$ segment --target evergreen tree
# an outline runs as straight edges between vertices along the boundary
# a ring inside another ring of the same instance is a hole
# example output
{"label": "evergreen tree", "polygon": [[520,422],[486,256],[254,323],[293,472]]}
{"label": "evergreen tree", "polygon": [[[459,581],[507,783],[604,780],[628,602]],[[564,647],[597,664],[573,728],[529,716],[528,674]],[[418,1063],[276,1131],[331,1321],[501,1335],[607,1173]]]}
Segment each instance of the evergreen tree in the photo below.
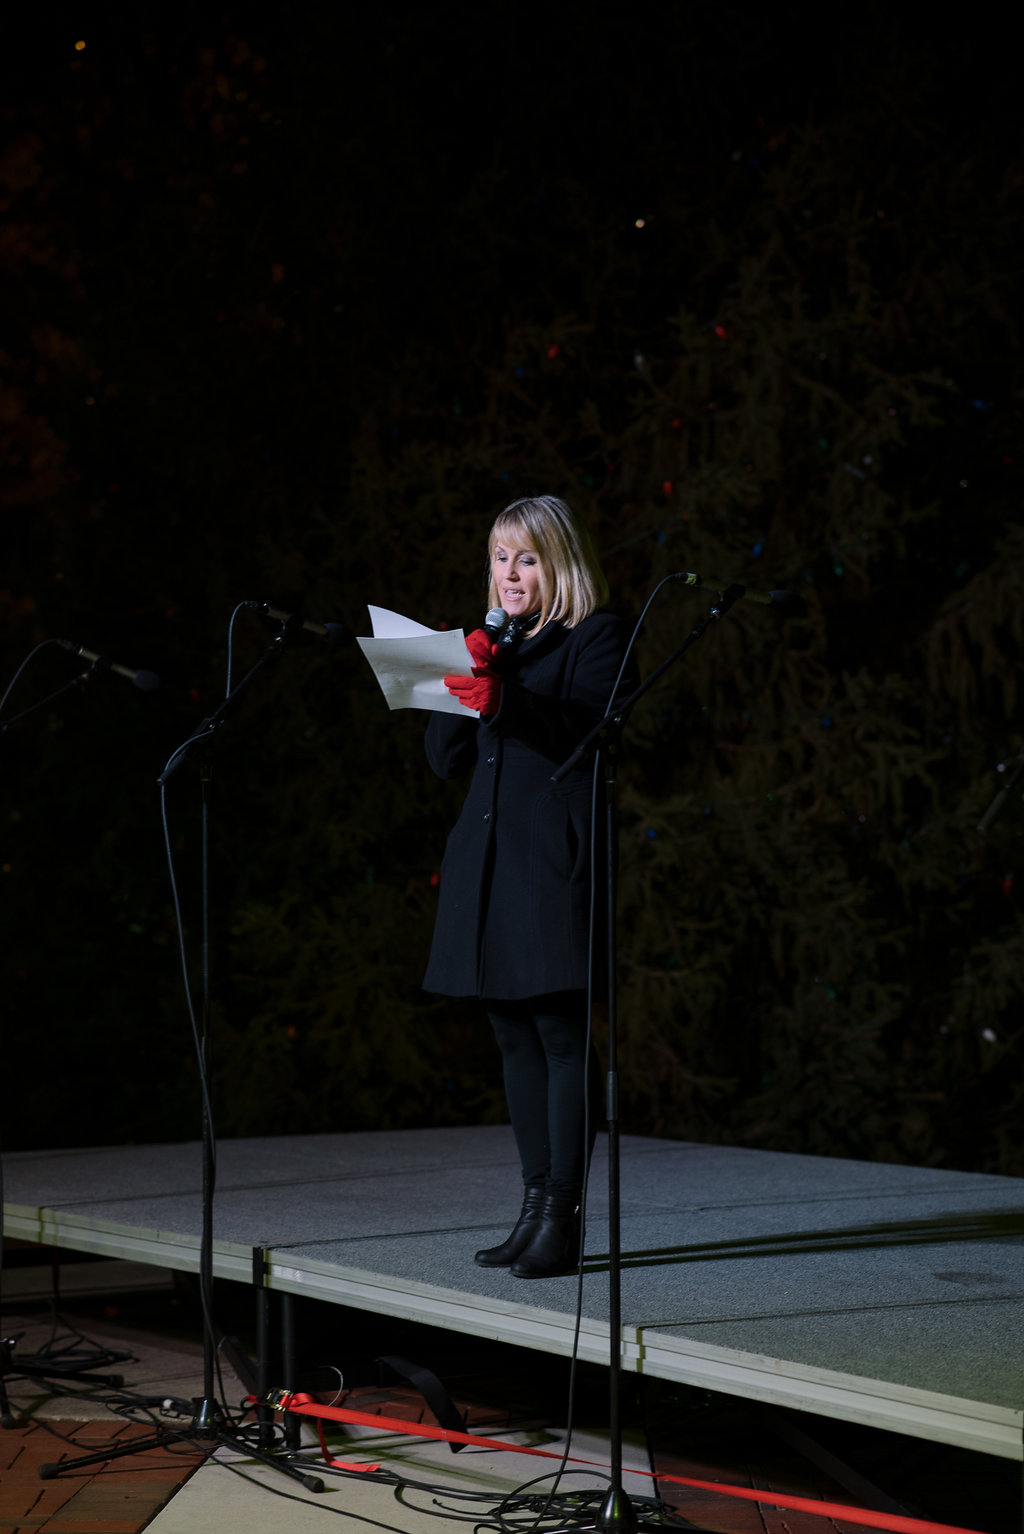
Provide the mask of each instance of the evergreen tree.
{"label": "evergreen tree", "polygon": [[[343,36],[330,17],[301,37],[236,32],[216,20],[91,44],[9,99],[0,256],[9,291],[2,405],[5,675],[38,640],[63,635],[164,675],[162,692],[143,697],[98,676],[6,734],[5,993],[17,1002],[12,1064],[24,1086],[6,1135],[17,1144],[189,1136],[198,1117],[154,781],[169,753],[224,696],[229,616],[243,599],[364,625],[365,600],[442,627],[480,622],[485,530],[501,503],[529,490],[563,493],[590,520],[621,610],[636,616],[662,576],[680,571],[801,596],[797,617],[741,602],[659,683],[630,720],[620,773],[622,1061],[628,1124],[645,1131],[779,1148],[1018,1172],[1020,920],[1012,872],[1019,806],[984,840],[975,825],[1017,750],[1019,379],[1020,166],[1003,152],[999,93],[939,36],[927,54],[871,29],[822,62],[791,17],[776,31],[730,10],[692,21],[636,22],[620,69],[621,28],[598,7],[578,36],[527,37],[511,9],[462,27],[450,56],[427,49],[422,16],[397,5]],[[461,792],[426,775],[420,714],[389,714],[356,650],[328,651],[304,634],[279,647],[218,739],[210,791],[214,1050],[220,1132],[256,1133],[492,1120],[504,1112],[496,1061],[476,1009],[421,993],[438,862]],[[198,957],[199,775],[191,762],[167,787],[192,962]],[[637,644],[648,671],[691,630],[711,600],[671,582],[655,598]],[[261,657],[275,629],[246,608],[231,631],[235,678]],[[70,673],[51,646],[32,661],[5,714],[54,688]],[[39,1070],[41,1026],[60,1066]]]}

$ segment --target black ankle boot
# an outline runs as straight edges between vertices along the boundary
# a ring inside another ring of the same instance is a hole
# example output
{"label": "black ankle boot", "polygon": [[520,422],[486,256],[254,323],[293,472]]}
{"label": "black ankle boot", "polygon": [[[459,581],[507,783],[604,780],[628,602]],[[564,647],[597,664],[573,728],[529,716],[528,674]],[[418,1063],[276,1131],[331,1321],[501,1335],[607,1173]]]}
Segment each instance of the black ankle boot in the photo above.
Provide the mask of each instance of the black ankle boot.
{"label": "black ankle boot", "polygon": [[580,1197],[578,1193],[548,1193],[545,1198],[530,1240],[511,1267],[512,1275],[521,1278],[540,1278],[570,1271],[577,1265],[580,1239]]}
{"label": "black ankle boot", "polygon": [[486,1267],[509,1267],[529,1243],[538,1223],[545,1198],[545,1188],[540,1185],[527,1185],[524,1189],[523,1205],[518,1221],[506,1240],[498,1246],[477,1251],[474,1259],[477,1264]]}

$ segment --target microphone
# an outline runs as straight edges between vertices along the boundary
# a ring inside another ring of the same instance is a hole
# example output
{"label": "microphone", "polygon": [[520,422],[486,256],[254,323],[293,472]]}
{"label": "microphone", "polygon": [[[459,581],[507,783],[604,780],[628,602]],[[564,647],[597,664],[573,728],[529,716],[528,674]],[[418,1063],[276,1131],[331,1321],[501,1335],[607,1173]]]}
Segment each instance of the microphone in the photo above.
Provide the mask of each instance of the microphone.
{"label": "microphone", "polygon": [[[742,598],[778,608],[788,607],[794,609],[801,605],[801,599],[793,592],[783,589],[764,591],[743,586],[742,583],[734,583],[740,587]],[[678,572],[669,578],[682,581],[689,586],[708,589],[721,596],[732,583],[722,581],[690,572]]]}
{"label": "microphone", "polygon": [[300,615],[289,613],[273,607],[266,603],[255,604],[269,617],[279,622],[288,629],[300,628],[326,639],[330,646],[342,646],[353,642],[354,636],[346,626],[336,623],[320,624],[304,618]]}
{"label": "microphone", "polygon": [[500,607],[490,609],[485,617],[483,626],[486,633],[491,637],[494,642],[500,642],[511,620],[509,613]]}
{"label": "microphone", "polygon": [[106,657],[82,647],[77,646],[73,641],[59,640],[60,646],[93,663],[94,669],[109,670],[128,679],[143,691],[153,691],[160,687],[160,679],[158,675],[150,671],[129,668],[113,662]]}

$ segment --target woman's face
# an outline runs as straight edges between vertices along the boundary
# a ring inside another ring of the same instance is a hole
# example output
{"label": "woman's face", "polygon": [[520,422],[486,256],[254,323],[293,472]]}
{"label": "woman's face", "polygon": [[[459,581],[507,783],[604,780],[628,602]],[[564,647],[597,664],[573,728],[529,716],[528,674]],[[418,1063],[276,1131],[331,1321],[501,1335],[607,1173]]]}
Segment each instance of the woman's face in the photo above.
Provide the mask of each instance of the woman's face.
{"label": "woman's face", "polygon": [[492,574],[501,606],[512,616],[525,616],[539,609],[542,604],[542,569],[540,559],[533,549],[522,545],[522,534],[496,540],[493,546],[491,560]]}

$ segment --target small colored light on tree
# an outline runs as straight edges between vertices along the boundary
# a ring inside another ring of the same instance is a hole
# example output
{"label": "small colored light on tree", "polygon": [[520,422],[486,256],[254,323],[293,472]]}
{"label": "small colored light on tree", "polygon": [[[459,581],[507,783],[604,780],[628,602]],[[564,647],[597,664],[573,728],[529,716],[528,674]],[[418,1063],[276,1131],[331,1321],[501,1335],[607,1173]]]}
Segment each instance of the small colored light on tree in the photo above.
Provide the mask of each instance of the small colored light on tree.
{"label": "small colored light on tree", "polygon": [[547,355],[549,359],[553,359],[558,356],[560,349],[559,345],[557,343],[553,343],[547,350]]}
{"label": "small colored light on tree", "polygon": [[84,50],[86,45],[84,40],[78,40],[74,46],[76,51],[80,52]]}
{"label": "small colored light on tree", "polygon": [[719,324],[714,326],[714,334],[721,339],[727,338],[727,331],[725,327]]}
{"label": "small colored light on tree", "polygon": [[665,480],[662,487],[664,495],[668,498],[673,494],[673,482],[669,480]]}

